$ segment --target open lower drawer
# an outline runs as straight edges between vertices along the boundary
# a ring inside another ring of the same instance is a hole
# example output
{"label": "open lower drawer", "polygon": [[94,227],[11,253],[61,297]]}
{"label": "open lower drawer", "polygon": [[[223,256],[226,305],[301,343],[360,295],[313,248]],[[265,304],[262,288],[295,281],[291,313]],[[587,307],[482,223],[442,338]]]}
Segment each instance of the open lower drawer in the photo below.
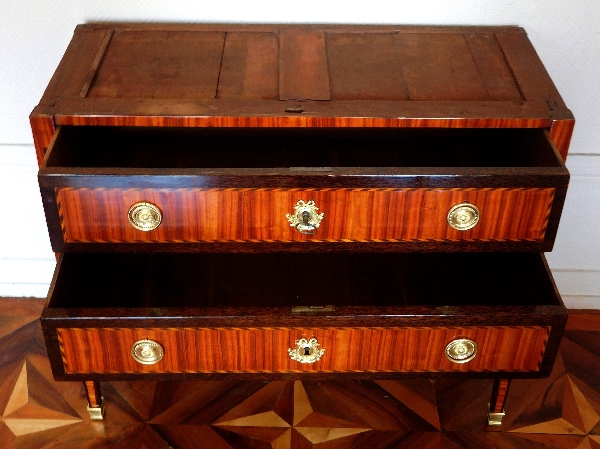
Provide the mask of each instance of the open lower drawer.
{"label": "open lower drawer", "polygon": [[570,176],[545,129],[275,129],[139,128],[64,126],[58,130],[38,174],[54,251],[185,251],[210,250],[237,251],[337,250],[406,251],[486,250],[551,251]]}
{"label": "open lower drawer", "polygon": [[319,377],[344,373],[382,377],[414,373],[429,375],[511,373],[511,377],[532,377],[548,375],[554,361],[567,316],[542,255],[536,253],[318,254],[271,253],[263,254],[62,254],[41,322],[56,379],[166,378],[170,375],[205,376],[222,373],[273,378],[305,376]]}

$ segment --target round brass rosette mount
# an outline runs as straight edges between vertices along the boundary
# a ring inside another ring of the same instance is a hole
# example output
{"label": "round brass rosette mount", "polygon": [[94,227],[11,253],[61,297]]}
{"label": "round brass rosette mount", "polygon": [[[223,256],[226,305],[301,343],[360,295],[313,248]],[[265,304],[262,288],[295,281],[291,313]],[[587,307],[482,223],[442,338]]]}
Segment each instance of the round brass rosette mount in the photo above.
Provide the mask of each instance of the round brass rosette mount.
{"label": "round brass rosette mount", "polygon": [[325,352],[325,349],[319,349],[320,345],[315,337],[309,339],[303,338],[300,339],[295,342],[296,346],[295,348],[288,348],[288,352],[292,360],[295,360],[304,364],[318,362]]}
{"label": "round brass rosette mount", "polygon": [[465,202],[453,206],[448,213],[447,218],[448,224],[454,229],[461,231],[465,231],[474,227],[478,224],[480,217],[480,211],[476,206],[470,203]]}
{"label": "round brass rosette mount", "polygon": [[478,347],[476,343],[469,339],[464,338],[460,339],[456,339],[448,344],[445,350],[445,354],[448,359],[449,360],[454,363],[466,363],[474,359],[477,354]]}
{"label": "round brass rosette mount", "polygon": [[162,223],[162,211],[155,205],[148,202],[138,202],[131,206],[128,213],[128,219],[130,224],[135,228],[142,231],[150,231],[155,229]]}
{"label": "round brass rosette mount", "polygon": [[136,362],[147,365],[155,364],[162,360],[164,353],[163,347],[158,343],[154,341],[145,339],[136,342],[132,345],[131,352],[132,356]]}
{"label": "round brass rosette mount", "polygon": [[296,227],[299,232],[305,234],[315,234],[323,218],[324,214],[325,213],[317,214],[318,208],[313,200],[306,202],[300,199],[294,207],[294,212],[291,214],[286,214],[286,217],[292,227]]}

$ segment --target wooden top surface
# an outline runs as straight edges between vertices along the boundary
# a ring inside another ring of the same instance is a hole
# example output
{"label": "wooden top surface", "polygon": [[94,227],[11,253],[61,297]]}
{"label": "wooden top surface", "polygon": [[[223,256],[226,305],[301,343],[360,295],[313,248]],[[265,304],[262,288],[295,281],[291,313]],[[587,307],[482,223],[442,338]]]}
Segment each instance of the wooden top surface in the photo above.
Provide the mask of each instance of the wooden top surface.
{"label": "wooden top surface", "polygon": [[515,27],[429,27],[397,26],[298,25],[91,24],[79,26],[35,113],[53,116],[56,124],[80,124],[190,126],[453,126],[548,127],[554,119],[572,118],[522,28]]}

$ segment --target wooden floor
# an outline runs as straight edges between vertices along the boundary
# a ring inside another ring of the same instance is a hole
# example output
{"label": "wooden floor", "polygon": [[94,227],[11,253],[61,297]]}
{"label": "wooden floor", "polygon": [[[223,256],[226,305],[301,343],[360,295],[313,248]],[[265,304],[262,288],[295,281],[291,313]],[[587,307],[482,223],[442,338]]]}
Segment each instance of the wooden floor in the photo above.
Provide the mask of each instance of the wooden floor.
{"label": "wooden floor", "polygon": [[0,299],[0,448],[121,448],[125,449],[184,448],[270,448],[274,449],[411,448],[539,448],[600,449],[600,313],[571,313],[568,326],[553,373],[548,379],[512,381],[504,425],[496,428],[486,426],[487,403],[492,389],[489,380],[322,381],[235,382],[231,381],[149,382],[104,382],[102,388],[106,403],[106,419],[102,422],[89,421],[82,383],[53,382],[38,319],[43,304],[41,300],[23,299]]}

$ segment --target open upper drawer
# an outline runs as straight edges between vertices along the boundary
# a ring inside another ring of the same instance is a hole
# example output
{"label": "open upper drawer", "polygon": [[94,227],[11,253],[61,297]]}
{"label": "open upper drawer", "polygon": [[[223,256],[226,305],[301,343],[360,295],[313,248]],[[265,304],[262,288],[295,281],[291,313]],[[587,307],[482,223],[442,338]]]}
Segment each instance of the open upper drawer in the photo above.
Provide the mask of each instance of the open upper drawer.
{"label": "open upper drawer", "polygon": [[250,251],[374,249],[392,251],[454,250],[551,250],[554,240],[570,176],[545,129],[341,129],[269,129],[105,127],[66,126],[59,128],[40,169],[39,177],[53,248],[56,252],[90,250],[112,251],[132,249],[148,251],[213,249]]}
{"label": "open upper drawer", "polygon": [[568,316],[542,255],[535,253],[319,254],[109,254],[67,253],[61,257],[41,320],[55,376],[61,380],[118,378],[122,373],[149,378],[184,372],[187,376],[223,373],[280,376],[350,373],[385,377],[402,373],[449,373],[488,376],[493,372],[525,377],[548,375]]}
{"label": "open upper drawer", "polygon": [[566,158],[574,120],[522,28],[514,27],[363,25],[108,23],[93,23],[78,26],[55,74],[30,118],[40,162],[56,125],[166,126],[199,127],[504,127],[548,128],[562,155]]}

